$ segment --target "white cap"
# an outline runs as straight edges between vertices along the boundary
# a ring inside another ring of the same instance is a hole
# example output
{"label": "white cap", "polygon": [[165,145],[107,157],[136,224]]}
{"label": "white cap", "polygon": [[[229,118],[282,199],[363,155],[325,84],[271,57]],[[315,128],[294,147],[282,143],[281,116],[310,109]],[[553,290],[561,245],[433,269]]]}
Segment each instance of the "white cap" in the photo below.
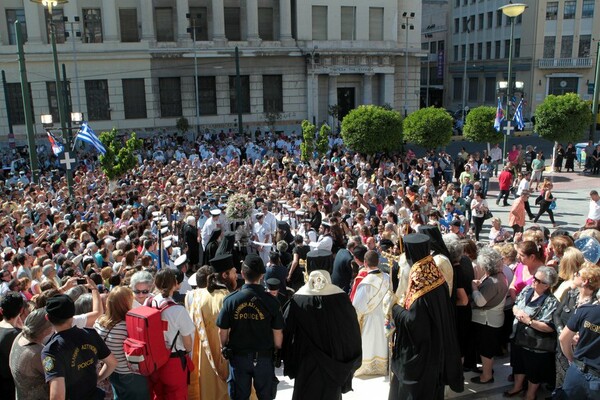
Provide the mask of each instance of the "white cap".
{"label": "white cap", "polygon": [[214,209],[210,211],[211,215],[214,216],[219,216],[221,214],[221,210],[217,209]]}
{"label": "white cap", "polygon": [[188,282],[190,286],[195,287],[197,286],[196,277],[197,277],[197,273],[193,273],[188,279]]}
{"label": "white cap", "polygon": [[165,240],[167,241],[163,241],[163,248],[167,249],[172,245],[172,241],[170,240]]}
{"label": "white cap", "polygon": [[187,261],[187,257],[184,253],[183,255],[179,256],[174,262],[175,267],[179,268],[182,265]]}

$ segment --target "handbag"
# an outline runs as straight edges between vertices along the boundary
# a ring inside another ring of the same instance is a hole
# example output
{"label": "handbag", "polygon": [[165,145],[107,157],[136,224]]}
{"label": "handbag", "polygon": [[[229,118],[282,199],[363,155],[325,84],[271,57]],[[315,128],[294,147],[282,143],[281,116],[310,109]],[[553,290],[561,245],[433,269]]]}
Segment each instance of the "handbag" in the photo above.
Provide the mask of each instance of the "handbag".
{"label": "handbag", "polygon": [[[557,332],[541,332],[521,322],[518,322],[513,342],[515,345],[533,350],[549,352],[556,352],[557,344]],[[543,303],[531,317],[532,320],[539,314],[544,304]]]}
{"label": "handbag", "polygon": [[550,210],[554,210],[556,207],[556,202],[554,199],[550,204],[548,208]]}
{"label": "handbag", "polygon": [[484,220],[487,220],[493,218],[493,216],[492,212],[488,209],[484,212],[484,217],[483,215]]}

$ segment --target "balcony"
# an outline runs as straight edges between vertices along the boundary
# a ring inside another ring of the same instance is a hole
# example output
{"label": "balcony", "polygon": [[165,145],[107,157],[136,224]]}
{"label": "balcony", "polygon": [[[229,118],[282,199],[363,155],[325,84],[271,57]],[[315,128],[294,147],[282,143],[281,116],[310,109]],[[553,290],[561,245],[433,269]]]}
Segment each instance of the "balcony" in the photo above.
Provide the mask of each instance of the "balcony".
{"label": "balcony", "polygon": [[592,68],[592,61],[591,57],[583,57],[581,58],[547,58],[538,60],[538,68],[543,69],[562,69],[585,68]]}

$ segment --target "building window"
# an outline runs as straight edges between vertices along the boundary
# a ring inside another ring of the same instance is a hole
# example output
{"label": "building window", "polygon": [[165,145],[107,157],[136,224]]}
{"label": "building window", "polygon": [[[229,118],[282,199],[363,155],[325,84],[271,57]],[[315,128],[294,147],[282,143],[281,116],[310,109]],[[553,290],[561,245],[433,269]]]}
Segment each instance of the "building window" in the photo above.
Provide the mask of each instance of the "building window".
{"label": "building window", "polygon": [[580,35],[579,43],[578,56],[579,57],[590,57],[591,39],[591,35]]}
{"label": "building window", "polygon": [[437,42],[433,41],[429,43],[429,52],[432,54],[437,54]]}
{"label": "building window", "polygon": [[561,51],[560,58],[571,58],[573,53],[572,51],[573,47],[573,36],[571,35],[564,35],[566,36],[562,36],[561,43]]}
{"label": "building window", "polygon": [[25,13],[24,9],[6,9],[6,16],[8,33],[9,45],[16,45],[17,41],[14,27],[14,23],[18,20],[21,24],[22,37],[24,42],[27,42],[27,31],[26,24]]}
{"label": "building window", "polygon": [[140,40],[138,28],[137,9],[133,8],[119,8],[119,18],[120,32],[121,42],[139,42]]}
{"label": "building window", "polygon": [[468,82],[469,86],[468,91],[468,101],[472,102],[476,102],[478,99],[478,78],[476,77],[471,77]]}
{"label": "building window", "polygon": [[494,77],[486,77],[485,80],[485,88],[484,101],[487,102],[492,102],[497,99],[496,98],[496,78]]}
{"label": "building window", "polygon": [[544,41],[543,58],[550,59],[554,58],[555,56],[555,49],[556,37],[554,36],[544,36]]}
{"label": "building window", "polygon": [[203,76],[198,78],[199,97],[200,107],[200,115],[217,115],[216,87],[216,80],[214,76]]}
{"label": "building window", "polygon": [[475,51],[474,43],[470,43],[472,44],[469,44],[469,60],[473,60],[475,57]]}
{"label": "building window", "polygon": [[501,41],[497,40],[499,41],[495,41],[495,51],[494,58],[496,59],[500,59],[501,51]]}
{"label": "building window", "polygon": [[274,30],[273,7],[258,7],[258,24],[259,36],[262,40],[269,41],[274,41]]}
{"label": "building window", "polygon": [[[194,29],[193,30],[190,35],[193,41],[195,32],[195,41],[208,41],[209,39],[208,31],[207,8],[205,7],[190,7],[190,19],[189,23],[190,29]],[[259,18],[260,16],[260,10],[259,12]]]}
{"label": "building window", "polygon": [[55,30],[55,39],[57,44],[65,43],[65,34],[64,9],[53,9],[52,17],[49,13],[47,9],[45,9],[46,32],[47,34],[47,42],[51,44],[51,19],[54,24]]}
{"label": "building window", "polygon": [[369,7],[369,40],[374,41],[379,41],[383,40],[384,14],[384,7]]}
{"label": "building window", "polygon": [[568,0],[570,1],[565,1],[564,8],[564,14],[563,19],[573,19],[575,18],[576,8],[576,1],[574,0]]}
{"label": "building window", "polygon": [[582,18],[593,18],[594,12],[594,4],[595,0],[583,0],[582,11]]}
{"label": "building window", "polygon": [[[239,103],[240,109],[242,113],[250,113],[250,92],[249,75],[240,76],[241,96]],[[230,102],[230,114],[238,114],[238,104],[236,84],[236,76],[229,76]]]}
{"label": "building window", "polygon": [[312,6],[312,40],[327,40],[328,37],[327,32],[328,27],[327,20],[327,15],[328,11],[327,6]]}
{"label": "building window", "polygon": [[479,14],[478,15],[478,30],[480,30],[484,29],[484,15],[485,14],[481,13]]}
{"label": "building window", "polygon": [[466,55],[467,48],[466,50],[466,45],[462,44],[464,45],[461,45],[461,58],[462,60],[466,60],[467,56]]}
{"label": "building window", "polygon": [[110,106],[107,80],[86,80],[85,83],[86,100],[87,104],[88,117],[90,121],[99,120],[110,120]]}
{"label": "building window", "polygon": [[468,18],[465,16],[463,16],[462,19],[462,32],[466,32],[468,29]]}
{"label": "building window", "polygon": [[179,77],[171,77],[169,78],[159,78],[160,107],[161,111],[161,118],[176,117],[182,117],[181,83]]}
{"label": "building window", "polygon": [[173,11],[172,7],[161,7],[155,9],[155,17],[156,37],[158,42],[173,42],[174,40]]}
{"label": "building window", "polygon": [[56,91],[56,85],[55,81],[46,81],[46,88],[47,98],[48,102],[49,114],[52,115],[53,121],[59,121],[60,117],[59,116],[59,112],[58,99]]}
{"label": "building window", "polygon": [[515,24],[518,25],[522,23],[522,14],[521,14],[517,16],[515,20]]}
{"label": "building window", "polygon": [[469,28],[470,32],[476,31],[475,30],[475,15],[471,15],[468,20],[469,24]]}
{"label": "building window", "polygon": [[264,112],[283,112],[283,100],[282,75],[263,75],[263,108]]}
{"label": "building window", "polygon": [[492,28],[493,24],[493,13],[494,12],[491,11],[487,12],[487,28],[490,29]]}
{"label": "building window", "polygon": [[455,7],[460,7],[460,0],[455,0]]}
{"label": "building window", "polygon": [[225,30],[226,38],[231,41],[241,41],[242,39],[240,22],[241,18],[240,16],[241,12],[240,7],[225,7],[224,12]]}
{"label": "building window", "polygon": [[444,40],[439,40],[438,43],[438,50],[439,52],[443,52],[445,48],[445,44]]}
{"label": "building window", "polygon": [[426,51],[428,52],[429,50],[429,42],[422,42],[421,45],[421,50]]}
{"label": "building window", "polygon": [[453,54],[454,52],[454,61],[458,61],[459,59],[459,49],[458,45],[454,45]]}
{"label": "building window", "polygon": [[351,7],[341,6],[341,40],[356,40],[356,7]]}
{"label": "building window", "polygon": [[504,42],[504,58],[509,58],[510,52],[510,39],[506,39]]}
{"label": "building window", "polygon": [[142,77],[138,79],[123,79],[122,81],[124,108],[125,119],[132,119],[147,118],[147,114],[145,90],[145,81]]}
{"label": "building window", "polygon": [[[11,119],[11,125],[25,125],[25,120],[24,107],[21,87],[21,83],[7,83],[7,92],[8,97],[6,100],[10,107]],[[33,111],[33,102],[30,97],[31,110],[33,116],[36,114]],[[30,95],[31,97],[31,89],[30,91]]]}
{"label": "building window", "polygon": [[460,20],[457,18],[455,18],[454,21],[454,33],[458,33],[460,29]]}
{"label": "building window", "polygon": [[492,44],[489,40],[487,43],[486,41],[486,54],[485,59],[490,60],[488,59],[492,59]]}
{"label": "building window", "polygon": [[102,28],[101,9],[97,8],[91,9],[82,9],[83,19],[83,43],[103,43]]}
{"label": "building window", "polygon": [[522,39],[518,38],[514,40],[513,56],[516,58],[519,58],[520,56],[520,44],[521,40]]}
{"label": "building window", "polygon": [[461,101],[462,99],[462,78],[456,77],[454,78],[453,79],[453,101]]}
{"label": "building window", "polygon": [[497,10],[496,13],[496,26],[498,27],[502,26],[502,22],[503,14],[501,10]]}
{"label": "building window", "polygon": [[579,78],[575,77],[572,78],[568,77],[559,77],[555,78],[549,78],[548,87],[549,88],[548,93],[550,95],[563,95],[567,93],[578,93],[578,82]]}
{"label": "building window", "polygon": [[552,2],[548,2],[546,8],[546,20],[555,20],[557,19],[558,11],[558,2],[554,1]]}
{"label": "building window", "polygon": [[482,60],[483,58],[483,42],[482,44],[481,42],[477,44],[477,58],[478,60]]}

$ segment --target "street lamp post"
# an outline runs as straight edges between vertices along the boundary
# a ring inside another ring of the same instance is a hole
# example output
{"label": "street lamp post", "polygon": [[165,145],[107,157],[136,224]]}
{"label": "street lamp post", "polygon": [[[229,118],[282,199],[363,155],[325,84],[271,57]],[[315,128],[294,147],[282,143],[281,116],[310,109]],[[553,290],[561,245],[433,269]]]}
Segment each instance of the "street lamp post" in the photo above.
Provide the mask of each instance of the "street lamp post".
{"label": "street lamp post", "polygon": [[[65,102],[63,97],[62,84],[59,67],[56,44],[55,29],[55,25],[53,19],[53,8],[60,4],[64,4],[68,2],[68,0],[29,0],[35,3],[40,4],[48,9],[48,13],[50,21],[50,35],[52,50],[54,69],[56,94],[58,105],[61,130],[65,139],[66,145],[69,150],[71,149],[71,143],[72,143],[70,130],[67,129],[66,122],[66,117]],[[67,168],[66,172],[68,189],[70,198],[73,199],[73,178],[71,169]]]}
{"label": "street lamp post", "polygon": [[408,41],[409,34],[409,30],[414,30],[414,24],[409,24],[409,20],[415,17],[415,12],[403,12],[402,17],[405,19],[405,23],[402,24],[402,27],[405,31],[405,56],[404,87],[404,117],[407,118],[408,89],[408,53],[409,39]]}
{"label": "street lamp post", "polygon": [[466,32],[464,61],[463,68],[463,87],[462,92],[463,90],[462,97],[462,127],[464,127],[466,120],[467,85],[468,78],[467,75],[467,65],[469,53],[469,38],[470,30],[469,25],[472,17],[468,17],[466,21],[466,27],[465,25]]}
{"label": "street lamp post", "polygon": [[196,117],[196,129],[194,137],[194,143],[200,135],[200,116],[199,93],[198,70],[197,54],[196,41],[197,40],[196,33],[196,17],[188,13],[186,16],[190,21],[191,26],[187,31],[192,33],[193,44],[194,60],[194,77],[195,99],[196,105],[195,109]]}
{"label": "street lamp post", "polygon": [[510,97],[512,93],[512,62],[513,52],[514,32],[515,18],[522,14],[528,6],[526,4],[518,3],[513,4],[512,2],[499,8],[506,17],[510,18],[511,25],[509,45],[508,72],[506,94],[506,116],[507,122],[506,124],[503,145],[503,158],[506,157],[506,144],[507,136],[514,128],[511,123],[510,106]]}

